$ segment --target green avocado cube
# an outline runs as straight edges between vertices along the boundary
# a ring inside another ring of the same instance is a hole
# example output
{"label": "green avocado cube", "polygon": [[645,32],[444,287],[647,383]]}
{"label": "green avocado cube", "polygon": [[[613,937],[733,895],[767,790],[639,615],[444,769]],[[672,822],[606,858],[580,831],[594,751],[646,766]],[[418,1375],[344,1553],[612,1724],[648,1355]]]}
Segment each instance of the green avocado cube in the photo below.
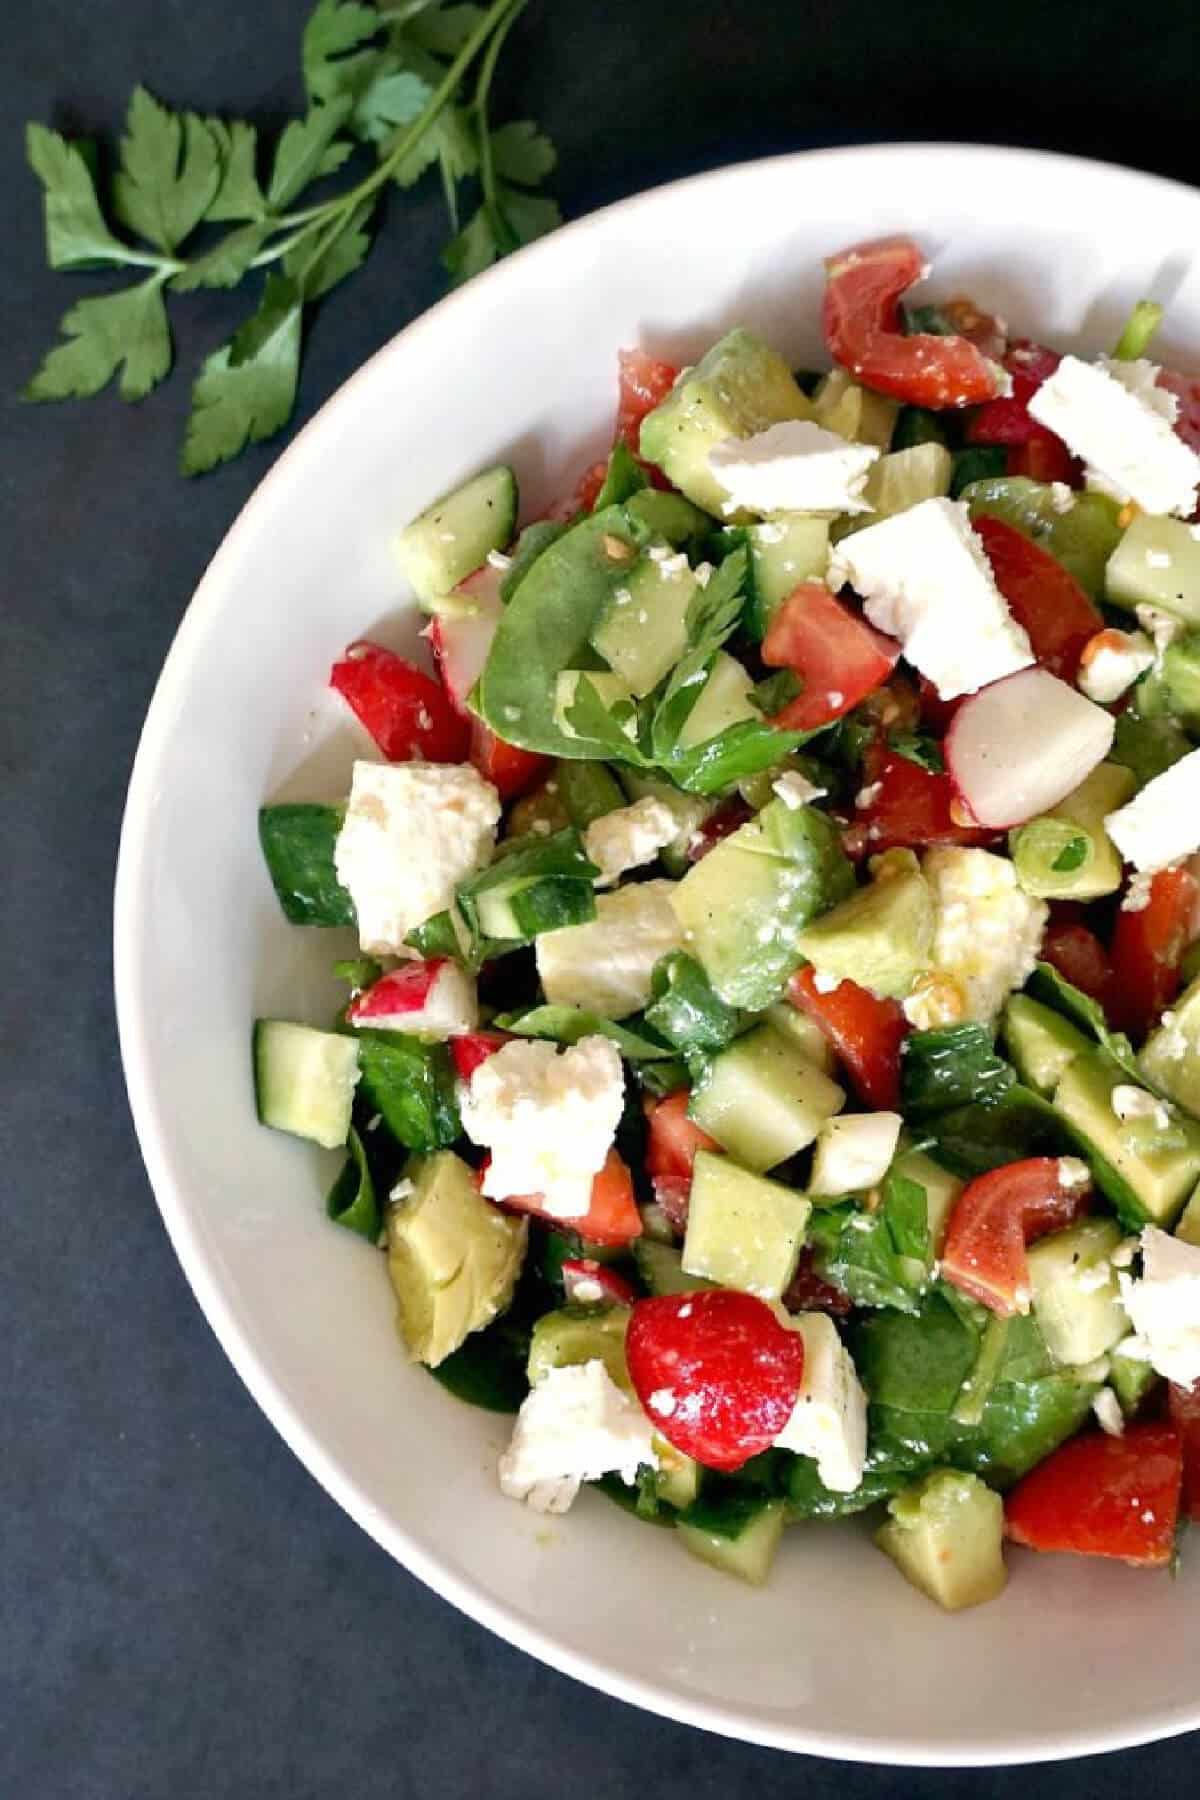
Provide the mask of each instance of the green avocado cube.
{"label": "green avocado cube", "polygon": [[962,1610],[999,1596],[1007,1580],[1003,1556],[1003,1506],[1000,1498],[975,1475],[940,1468],[894,1497],[888,1502],[889,1520],[875,1533],[875,1542],[894,1562],[909,1582],[948,1611]]}
{"label": "green avocado cube", "polygon": [[682,1261],[683,1272],[771,1300],[780,1298],[794,1276],[811,1211],[811,1202],[795,1190],[742,1169],[726,1156],[700,1151],[695,1159]]}

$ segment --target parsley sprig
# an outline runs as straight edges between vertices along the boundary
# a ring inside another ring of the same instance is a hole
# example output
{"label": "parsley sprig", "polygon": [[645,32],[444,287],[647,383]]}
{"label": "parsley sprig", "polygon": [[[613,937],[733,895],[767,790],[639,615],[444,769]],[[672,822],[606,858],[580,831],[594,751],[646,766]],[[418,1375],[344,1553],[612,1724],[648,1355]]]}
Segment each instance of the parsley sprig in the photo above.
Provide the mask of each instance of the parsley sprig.
{"label": "parsley sprig", "polygon": [[[306,310],[358,269],[369,252],[382,193],[389,185],[406,189],[436,169],[454,232],[441,258],[452,283],[461,282],[560,223],[556,203],[539,190],[556,163],[554,147],[530,120],[492,126],[489,99],[501,50],[527,0],[493,0],[489,6],[408,0],[389,6],[357,0],[319,0],[302,31],[301,58],[308,107],[267,148],[252,123],[172,111],[139,86],[132,95],[115,171],[106,183],[94,141],[66,139],[38,123],[27,127],[28,159],[43,188],[47,261],[54,270],[121,269],[135,277],[128,285],[78,300],[61,320],[61,335],[24,391],[29,401],[59,400],[94,395],[116,377],[122,399],[139,401],[168,375],[173,355],[166,297],[202,288],[232,288],[263,270],[259,304],[228,342],[207,356],[196,379],[180,465],[186,475],[204,472],[281,429],[295,406]],[[375,164],[350,185],[304,203],[312,188],[370,150]],[[477,202],[463,223],[464,192]]]}

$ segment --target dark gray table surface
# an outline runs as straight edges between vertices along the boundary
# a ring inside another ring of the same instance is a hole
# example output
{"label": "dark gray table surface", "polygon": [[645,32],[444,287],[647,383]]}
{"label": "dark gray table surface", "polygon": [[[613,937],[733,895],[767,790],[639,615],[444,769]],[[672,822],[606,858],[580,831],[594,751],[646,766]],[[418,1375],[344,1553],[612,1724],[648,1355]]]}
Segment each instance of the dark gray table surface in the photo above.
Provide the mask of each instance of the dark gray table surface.
{"label": "dark gray table surface", "polygon": [[[187,1289],[159,1222],[128,1119],[114,1035],[109,949],[111,877],[125,783],[151,686],[192,589],[233,516],[278,452],[282,439],[191,485],[174,472],[188,383],[181,377],[136,411],[108,396],[84,406],[27,410],[13,400],[80,286],[43,269],[37,191],[20,163],[19,126],[29,116],[83,131],[115,126],[136,78],[177,103],[274,119],[297,101],[298,0],[44,0],[8,10],[0,80],[3,156],[0,315],[2,631],[0,638],[0,947],[0,1152],[4,1213],[0,1284],[7,1380],[0,1432],[0,1797],[4,1800],[156,1800],[160,1796],[546,1797],[808,1792],[819,1796],[1124,1794],[1131,1785],[1169,1796],[1195,1792],[1196,1738],[1055,1770],[944,1774],[844,1768],[719,1741],[604,1699],[511,1650],[456,1613],[390,1562],[315,1485],[243,1391]],[[814,143],[929,135],[1044,144],[1194,177],[1195,6],[1166,0],[1140,15],[1126,4],[791,4],[778,0],[545,0],[533,8],[505,74],[515,104],[543,118],[563,152],[557,190],[570,217],[638,188],[724,161]],[[438,297],[443,218],[436,193],[397,205],[368,266],[319,317],[309,343],[298,424],[376,347]],[[218,293],[179,308],[178,357],[188,376],[245,303]]]}

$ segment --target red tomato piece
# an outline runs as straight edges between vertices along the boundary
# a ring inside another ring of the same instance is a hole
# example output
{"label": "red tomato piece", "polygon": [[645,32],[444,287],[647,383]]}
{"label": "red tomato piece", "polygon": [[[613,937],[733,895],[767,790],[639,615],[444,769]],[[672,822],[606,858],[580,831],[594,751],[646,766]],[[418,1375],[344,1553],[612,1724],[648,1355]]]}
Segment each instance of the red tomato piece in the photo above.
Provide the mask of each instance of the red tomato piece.
{"label": "red tomato piece", "polygon": [[900,1051],[909,1026],[898,1001],[881,998],[848,979],[826,993],[817,988],[814,970],[807,965],[790,978],[787,998],[798,1009],[814,1019],[845,1066],[858,1097],[872,1109],[897,1110],[900,1098]]}
{"label": "red tomato piece", "polygon": [[1040,958],[1051,964],[1067,980],[1107,1009],[1111,993],[1112,971],[1107,952],[1096,934],[1081,924],[1052,917],[1043,939]]}
{"label": "red tomato piece", "polygon": [[1012,1541],[1040,1551],[1062,1551],[1120,1559],[1136,1566],[1165,1567],[1173,1555],[1183,1469],[1183,1451],[1179,1432],[1171,1425],[1141,1423],[1128,1426],[1120,1438],[1092,1432],[1069,1440],[1023,1478],[1005,1499],[1006,1533]]}
{"label": "red tomato piece", "polygon": [[611,1149],[602,1170],[594,1177],[588,1212],[577,1217],[562,1219],[546,1213],[541,1195],[506,1197],[503,1204],[506,1209],[526,1212],[546,1218],[556,1225],[575,1232],[589,1242],[618,1248],[642,1235],[642,1220],[636,1204],[630,1171],[616,1150]]}
{"label": "red tomato piece", "polygon": [[968,296],[958,296],[941,303],[939,309],[958,335],[970,342],[986,356],[996,362],[1003,363],[1008,347],[1007,329],[1003,321],[979,307]]}
{"label": "red tomato piece", "polygon": [[1002,520],[986,516],[974,521],[974,529],[983,544],[997,584],[1017,622],[1026,630],[1037,661],[1065,681],[1073,682],[1085,644],[1104,627],[1103,617],[1078,582],[1054,556]]}
{"label": "red tomato piece", "polygon": [[481,775],[496,787],[503,801],[512,800],[527,792],[549,773],[552,761],[549,757],[506,743],[478,718],[472,718],[469,729],[469,759]]}
{"label": "red tomato piece", "polygon": [[763,1300],[732,1290],[712,1290],[640,1300],[634,1307],[626,1339],[627,1364],[636,1393],[657,1429],[673,1446],[708,1467],[731,1472],[771,1445],[789,1421],[804,1374],[803,1338],[781,1323]]}
{"label": "red tomato piece", "polygon": [[629,349],[618,352],[619,374],[619,394],[615,438],[636,452],[639,447],[641,421],[665,399],[673,387],[679,372],[675,365],[652,357],[640,349]]}
{"label": "red tomato piece", "polygon": [[801,678],[804,690],[770,721],[781,730],[812,730],[842,716],[888,680],[900,655],[900,645],[878,632],[836,598],[822,582],[803,582],[782,602],[772,619],[762,647],[763,661],[770,667],[790,669]]}
{"label": "red tomato piece", "polygon": [[510,1034],[495,1032],[480,1031],[456,1035],[449,1040],[449,1049],[458,1077],[464,1081],[469,1080],[476,1069],[507,1042],[513,1041]]}
{"label": "red tomato piece", "polygon": [[613,1269],[590,1258],[565,1259],[561,1265],[566,1299],[570,1302],[594,1304],[602,1301],[619,1305],[632,1306],[638,1297],[635,1288],[626,1278]]}
{"label": "red tomato piece", "polygon": [[789,1312],[821,1311],[834,1316],[846,1316],[852,1309],[852,1301],[844,1292],[818,1275],[815,1268],[813,1251],[810,1247],[802,1250],[795,1275],[782,1297],[782,1303]]}
{"label": "red tomato piece", "polygon": [[1119,909],[1111,945],[1112,971],[1110,1015],[1115,1026],[1139,1041],[1150,1031],[1180,989],[1180,960],[1190,939],[1198,892],[1196,880],[1182,867],[1161,870],[1152,877],[1148,904],[1134,911]]}
{"label": "red tomato piece", "polygon": [[833,357],[867,386],[910,404],[935,409],[980,404],[995,398],[1003,381],[1000,368],[964,337],[918,334],[906,336],[900,331],[899,301],[924,272],[924,257],[910,238],[894,237],[855,245],[826,260],[827,279],[821,320],[826,343]]}
{"label": "red tomato piece", "polygon": [[1169,369],[1160,369],[1157,384],[1172,393],[1179,402],[1179,411],[1174,428],[1178,436],[1193,450],[1200,454],[1200,378]]}
{"label": "red tomato piece", "polygon": [[1183,1501],[1188,1517],[1195,1522],[1200,1522],[1200,1383],[1195,1384],[1190,1390],[1172,1382],[1168,1390],[1168,1409],[1171,1422],[1180,1433],[1183,1453]]}
{"label": "red tomato piece", "polygon": [[1006,1165],[970,1181],[956,1200],[948,1220],[942,1259],[942,1277],[1001,1317],[1029,1311],[1030,1299],[1026,1245],[1048,1232],[1066,1226],[1088,1208],[1091,1187],[1064,1178],[1061,1158],[1037,1157]]}
{"label": "red tomato piece", "polygon": [[966,436],[969,443],[1018,446],[1026,444],[1035,433],[1049,434],[1033,420],[1028,411],[1028,403],[1041,385],[1057,368],[1061,360],[1060,354],[1026,339],[1013,340],[1003,359],[1003,366],[1011,378],[1012,392],[983,405],[972,417],[967,427]]}
{"label": "red tomato piece", "polygon": [[1035,425],[1025,441],[1010,448],[1007,463],[1007,475],[1024,477],[1046,484],[1058,482],[1078,489],[1083,483],[1082,464],[1072,456],[1064,442],[1052,432]]}
{"label": "red tomato piece", "polygon": [[864,790],[869,797],[865,804],[856,808],[856,817],[866,828],[868,851],[876,853],[895,847],[923,847],[935,845],[985,845],[996,841],[998,835],[970,823],[948,772],[933,773],[881,745],[873,745],[864,759]]}
{"label": "red tomato piece", "polygon": [[648,1126],[646,1168],[650,1177],[685,1178],[690,1182],[697,1150],[720,1152],[721,1146],[687,1116],[691,1090],[682,1088],[661,1099],[647,1098],[644,1105]]}
{"label": "red tomato piece", "polygon": [[753,816],[750,806],[737,794],[723,801],[698,827],[687,847],[688,862],[698,862],[723,839],[737,830]]}
{"label": "red tomato piece", "polygon": [[329,683],[344,698],[388,761],[426,760],[433,762],[460,762],[467,753],[468,725],[460,718],[439,682],[390,650],[365,640],[350,644],[343,658],[333,665]]}

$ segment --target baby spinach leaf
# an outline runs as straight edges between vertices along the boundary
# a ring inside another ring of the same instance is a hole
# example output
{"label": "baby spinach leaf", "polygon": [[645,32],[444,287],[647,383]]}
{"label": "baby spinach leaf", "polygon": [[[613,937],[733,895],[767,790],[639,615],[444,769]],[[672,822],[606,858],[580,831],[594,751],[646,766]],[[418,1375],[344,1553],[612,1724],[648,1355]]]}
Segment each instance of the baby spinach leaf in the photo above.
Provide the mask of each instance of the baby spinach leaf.
{"label": "baby spinach leaf", "polygon": [[994,1052],[993,1033],[986,1025],[969,1023],[914,1033],[907,1038],[902,1049],[902,1109],[906,1117],[923,1119],[947,1108],[996,1099],[1017,1080],[1014,1069]]}
{"label": "baby spinach leaf", "polygon": [[413,1150],[429,1151],[450,1146],[461,1134],[453,1066],[447,1046],[398,1033],[364,1031],[356,1033],[360,1048],[360,1078],[357,1098],[368,1108],[380,1114],[387,1129],[398,1142]]}
{"label": "baby spinach leaf", "polygon": [[1100,1004],[1064,978],[1052,964],[1043,961],[1038,963],[1026,986],[1026,991],[1090,1035],[1136,1085],[1153,1088],[1142,1071],[1129,1039],[1125,1034],[1111,1031]]}
{"label": "baby spinach leaf", "polygon": [[493,1020],[494,1028],[533,1038],[547,1039],[570,1046],[586,1036],[599,1035],[611,1040],[626,1060],[635,1063],[665,1061],[674,1055],[671,1045],[628,1024],[621,1025],[588,1011],[573,1006],[544,1004],[523,1011],[499,1015]]}
{"label": "baby spinach leaf", "polygon": [[714,991],[700,963],[686,952],[676,951],[665,956],[656,964],[651,977],[652,1000],[645,1013],[646,1022],[689,1060],[698,1055],[715,1053],[726,1047],[742,1028],[743,1018],[738,1010],[727,1005]]}
{"label": "baby spinach leaf", "polygon": [[361,1138],[352,1127],[348,1137],[349,1158],[329,1191],[326,1201],[326,1214],[332,1221],[356,1233],[374,1245],[379,1238],[381,1215],[371,1172]]}

